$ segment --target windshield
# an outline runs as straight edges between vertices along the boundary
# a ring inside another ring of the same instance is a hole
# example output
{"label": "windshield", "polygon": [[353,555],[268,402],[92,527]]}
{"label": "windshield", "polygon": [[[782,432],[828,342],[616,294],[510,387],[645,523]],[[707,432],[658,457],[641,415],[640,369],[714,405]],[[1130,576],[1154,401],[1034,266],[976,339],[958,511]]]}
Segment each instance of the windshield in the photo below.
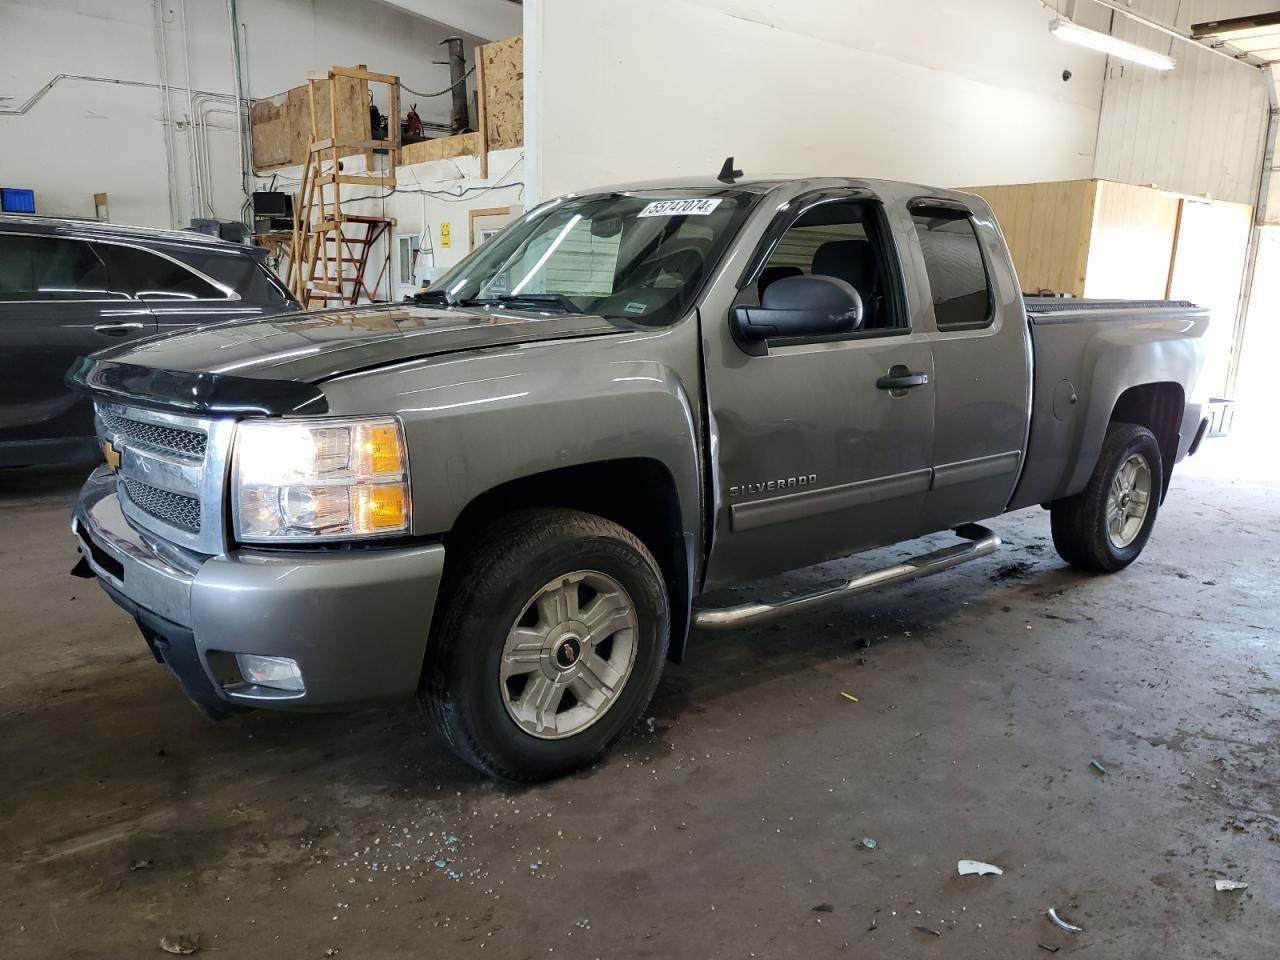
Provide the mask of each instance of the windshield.
{"label": "windshield", "polygon": [[669,323],[685,313],[717,260],[744,220],[756,196],[739,190],[665,189],[573,197],[539,207],[484,244],[436,282],[421,298],[465,305],[547,309],[630,319],[650,324]]}

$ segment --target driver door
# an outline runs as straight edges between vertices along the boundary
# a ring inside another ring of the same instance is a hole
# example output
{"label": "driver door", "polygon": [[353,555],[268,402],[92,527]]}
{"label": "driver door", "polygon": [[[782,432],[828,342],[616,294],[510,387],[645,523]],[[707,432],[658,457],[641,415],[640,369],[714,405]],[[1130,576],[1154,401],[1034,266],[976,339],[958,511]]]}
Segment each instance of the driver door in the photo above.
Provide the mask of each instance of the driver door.
{"label": "driver door", "polygon": [[[899,265],[901,260],[881,204],[866,191],[839,191],[803,197],[766,232],[763,247],[744,277],[733,305],[758,305],[765,288],[782,277],[809,274],[831,275],[855,286],[863,302],[863,325],[851,333],[817,339],[770,340],[761,355],[751,355],[734,341],[725,315],[702,317],[708,350],[706,377],[719,468],[715,478],[718,507],[707,585],[713,587],[813,564],[918,534],[930,480],[934,427],[934,374],[931,344],[912,325]],[[883,377],[921,373],[924,383],[890,390]]]}

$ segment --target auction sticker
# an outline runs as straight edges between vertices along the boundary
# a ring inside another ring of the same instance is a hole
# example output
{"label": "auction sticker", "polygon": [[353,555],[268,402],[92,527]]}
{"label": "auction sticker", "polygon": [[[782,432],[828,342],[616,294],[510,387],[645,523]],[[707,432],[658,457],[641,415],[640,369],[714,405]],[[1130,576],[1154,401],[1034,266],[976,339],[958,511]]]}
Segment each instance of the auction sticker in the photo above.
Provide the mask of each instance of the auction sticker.
{"label": "auction sticker", "polygon": [[721,202],[721,198],[707,198],[703,199],[692,198],[688,199],[672,200],[651,202],[639,212],[638,217],[660,217],[683,215],[695,215],[699,216],[711,214]]}

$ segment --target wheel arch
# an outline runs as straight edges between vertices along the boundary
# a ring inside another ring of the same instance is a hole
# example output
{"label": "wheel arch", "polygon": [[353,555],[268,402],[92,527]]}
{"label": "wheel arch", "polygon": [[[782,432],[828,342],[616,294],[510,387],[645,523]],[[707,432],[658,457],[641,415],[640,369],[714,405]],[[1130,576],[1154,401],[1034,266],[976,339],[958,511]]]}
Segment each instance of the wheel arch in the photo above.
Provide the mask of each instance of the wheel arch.
{"label": "wheel arch", "polygon": [[685,522],[697,519],[684,517],[676,480],[664,462],[646,456],[583,463],[527,475],[501,483],[474,496],[459,513],[456,521],[443,538],[446,549],[444,578],[447,591],[452,561],[476,531],[516,511],[540,506],[573,509],[601,516],[629,530],[643,542],[660,566],[669,597],[671,620],[668,659],[678,662],[682,659],[691,621],[695,541]]}
{"label": "wheel arch", "polygon": [[1116,399],[1109,422],[1121,422],[1137,424],[1150,430],[1157,440],[1162,460],[1161,503],[1166,495],[1177,456],[1186,395],[1180,383],[1166,381],[1142,384],[1128,388]]}

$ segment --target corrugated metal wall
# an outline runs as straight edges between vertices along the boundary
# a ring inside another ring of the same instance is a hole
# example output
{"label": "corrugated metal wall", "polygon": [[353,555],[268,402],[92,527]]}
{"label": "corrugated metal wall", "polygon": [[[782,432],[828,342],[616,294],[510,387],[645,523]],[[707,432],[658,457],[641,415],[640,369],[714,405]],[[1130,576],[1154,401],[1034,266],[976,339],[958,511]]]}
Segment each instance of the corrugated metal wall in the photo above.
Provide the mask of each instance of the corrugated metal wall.
{"label": "corrugated metal wall", "polygon": [[[1110,31],[1116,36],[1174,57],[1178,66],[1167,73],[1110,59],[1103,97],[1095,165],[1096,177],[1244,203],[1254,203],[1269,107],[1265,74],[1149,29],[1117,13]],[[1135,0],[1131,9],[1151,19],[1188,31],[1192,23],[1256,12],[1242,0]]]}

